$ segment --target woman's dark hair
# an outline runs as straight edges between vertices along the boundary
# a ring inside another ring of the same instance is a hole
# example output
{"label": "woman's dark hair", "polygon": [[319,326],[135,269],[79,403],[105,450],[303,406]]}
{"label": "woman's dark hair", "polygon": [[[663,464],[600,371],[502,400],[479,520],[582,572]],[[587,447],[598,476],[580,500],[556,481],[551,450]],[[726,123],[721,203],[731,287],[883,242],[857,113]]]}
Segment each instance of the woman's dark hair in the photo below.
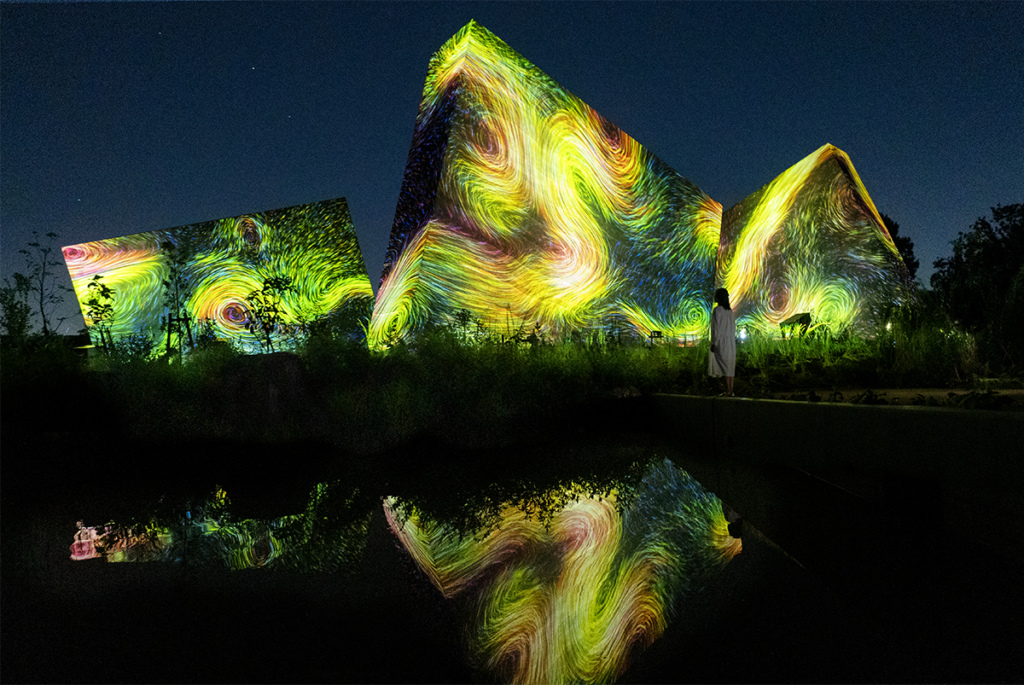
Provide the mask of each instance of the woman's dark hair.
{"label": "woman's dark hair", "polygon": [[717,304],[727,310],[731,310],[728,291],[724,288],[720,288],[715,291],[714,299]]}

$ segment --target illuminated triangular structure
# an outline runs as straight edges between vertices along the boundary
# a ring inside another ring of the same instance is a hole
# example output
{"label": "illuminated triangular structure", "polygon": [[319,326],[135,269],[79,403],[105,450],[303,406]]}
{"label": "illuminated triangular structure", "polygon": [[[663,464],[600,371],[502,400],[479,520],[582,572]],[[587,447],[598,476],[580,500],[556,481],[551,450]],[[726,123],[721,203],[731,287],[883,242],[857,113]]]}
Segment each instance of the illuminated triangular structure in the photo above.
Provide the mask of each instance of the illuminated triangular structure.
{"label": "illuminated triangular structure", "polygon": [[431,324],[461,319],[482,322],[491,333],[537,332],[557,336],[611,326],[645,336],[656,330],[667,336],[701,335],[707,329],[720,227],[721,206],[481,26],[470,21],[431,58],[371,324],[371,345],[388,344]]}
{"label": "illuminated triangular structure", "polygon": [[[266,347],[252,330],[251,293],[263,289],[267,279],[290,279],[290,290],[282,293],[277,304],[279,324],[274,330],[275,349],[292,349],[303,336],[307,325],[316,321],[342,335],[361,336],[372,306],[372,290],[345,198],[325,201],[63,247],[63,253],[87,326],[97,344],[103,329],[105,339],[115,342],[141,336],[156,344],[157,352],[179,346],[178,335],[193,342],[200,336],[227,341],[244,353],[264,351]],[[96,296],[90,286],[98,276],[102,284],[113,289],[112,312],[103,322],[93,320],[88,302]],[[170,328],[167,323],[170,288],[175,291],[175,308]],[[172,263],[180,276],[172,280]]]}
{"label": "illuminated triangular structure", "polygon": [[778,324],[798,314],[810,313],[814,324],[826,324],[833,332],[847,327],[862,328],[880,320],[884,309],[909,297],[911,282],[906,268],[878,212],[846,154],[828,143],[723,214],[716,284],[727,289],[739,324],[778,333]]}

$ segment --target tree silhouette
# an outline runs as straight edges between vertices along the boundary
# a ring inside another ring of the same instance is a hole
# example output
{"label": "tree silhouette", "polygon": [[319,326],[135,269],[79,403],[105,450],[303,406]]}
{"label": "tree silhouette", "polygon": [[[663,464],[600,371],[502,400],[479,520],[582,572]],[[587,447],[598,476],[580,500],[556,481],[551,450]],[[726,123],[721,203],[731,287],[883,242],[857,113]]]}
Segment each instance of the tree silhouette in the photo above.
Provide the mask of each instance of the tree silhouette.
{"label": "tree silhouette", "polygon": [[189,284],[184,272],[185,262],[183,252],[174,242],[164,241],[159,245],[167,257],[168,271],[168,278],[161,280],[164,287],[164,302],[167,312],[166,319],[162,320],[161,328],[166,332],[166,351],[169,355],[172,351],[173,334],[177,333],[177,352],[180,357],[187,339],[189,346],[194,346],[192,322],[185,304],[191,292]]}
{"label": "tree silhouette", "polygon": [[914,280],[920,264],[914,253],[914,244],[911,238],[899,235],[899,224],[887,215],[882,214],[883,221],[899,252],[904,263],[908,269],[911,280]]}
{"label": "tree silhouette", "polygon": [[1020,344],[1020,337],[1024,330],[1021,320],[1024,315],[1024,203],[991,208],[992,220],[981,216],[967,232],[962,232],[952,241],[953,255],[934,261],[935,271],[931,278],[931,287],[942,304],[956,321],[967,330],[978,334],[986,356],[1010,368],[1024,364],[1024,348]]}
{"label": "tree silhouette", "polygon": [[87,285],[89,298],[84,301],[85,312],[91,322],[94,329],[98,331],[101,346],[109,351],[113,346],[113,341],[110,329],[110,324],[114,314],[113,302],[114,298],[114,289],[103,283],[101,274],[96,274]]}
{"label": "tree silhouette", "polygon": [[28,297],[31,291],[31,284],[26,276],[20,273],[13,273],[14,283],[5,278],[3,286],[0,286],[0,324],[8,343],[16,346],[22,344],[28,336],[31,324],[31,308],[28,302]]}
{"label": "tree silhouette", "polygon": [[262,343],[270,353],[275,352],[272,336],[281,330],[285,323],[285,311],[283,307],[283,297],[289,293],[295,294],[298,290],[293,286],[291,277],[271,277],[264,280],[263,288],[249,294],[247,301],[247,310],[248,318],[247,327],[252,334],[258,338],[263,338]]}
{"label": "tree silhouette", "polygon": [[23,276],[29,282],[34,307],[41,321],[41,333],[45,336],[55,333],[67,317],[59,317],[55,326],[50,326],[50,320],[56,307],[63,303],[62,291],[70,293],[71,289],[57,283],[54,268],[60,264],[60,260],[54,253],[53,241],[59,236],[54,232],[45,233],[46,242],[41,242],[37,232],[33,231],[34,240],[26,245],[29,249],[18,250],[24,256],[29,273]]}

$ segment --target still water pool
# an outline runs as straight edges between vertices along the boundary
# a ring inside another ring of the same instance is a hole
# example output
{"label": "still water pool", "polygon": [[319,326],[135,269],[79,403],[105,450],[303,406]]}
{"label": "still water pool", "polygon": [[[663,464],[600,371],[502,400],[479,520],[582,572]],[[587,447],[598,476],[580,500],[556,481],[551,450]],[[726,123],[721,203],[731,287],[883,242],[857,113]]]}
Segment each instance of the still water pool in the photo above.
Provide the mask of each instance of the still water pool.
{"label": "still water pool", "polygon": [[[741,542],[730,536],[720,501],[667,459],[650,466],[633,494],[588,493],[569,487],[548,495],[561,506],[544,518],[522,503],[506,503],[493,524],[468,532],[435,522],[394,497],[381,502],[388,533],[407,561],[402,567],[373,571],[430,588],[448,623],[454,625],[459,649],[472,672],[499,682],[532,683],[613,682],[662,635],[687,597],[691,597],[741,550]],[[347,492],[339,485],[322,484],[313,491],[306,511],[271,520],[239,520],[232,516],[230,494],[219,488],[202,504],[189,503],[131,524],[79,522],[69,552],[73,562],[149,562],[142,567],[226,568],[248,574],[290,569],[306,572],[286,576],[296,583],[352,583],[372,554],[371,513],[349,508],[343,517],[326,515],[346,503]]]}

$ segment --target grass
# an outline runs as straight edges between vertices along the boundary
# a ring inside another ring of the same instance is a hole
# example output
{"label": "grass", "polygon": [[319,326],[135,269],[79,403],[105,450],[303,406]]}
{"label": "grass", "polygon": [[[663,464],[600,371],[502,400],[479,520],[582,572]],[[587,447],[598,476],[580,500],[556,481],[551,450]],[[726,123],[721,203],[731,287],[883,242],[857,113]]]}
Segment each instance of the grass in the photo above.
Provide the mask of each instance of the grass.
{"label": "grass", "polygon": [[[469,343],[459,329],[440,327],[377,354],[350,340],[315,335],[295,354],[241,356],[224,344],[193,352],[185,362],[151,361],[128,350],[112,356],[86,359],[55,343],[3,348],[0,371],[3,430],[23,436],[69,431],[88,435],[88,440],[115,445],[100,461],[117,461],[118,479],[94,478],[97,488],[129,488],[166,480],[167,465],[192,476],[167,487],[196,495],[216,473],[266,462],[282,487],[309,491],[310,481],[360,487],[367,507],[380,496],[393,495],[420,512],[468,531],[491,526],[503,503],[516,503],[543,519],[560,505],[549,493],[562,490],[572,496],[616,490],[626,494],[658,447],[644,442],[642,416],[630,415],[625,399],[655,393],[718,394],[721,381],[707,377],[708,342],[689,347],[607,338],[570,342],[482,337]],[[938,387],[950,392],[943,405],[977,409],[1005,409],[1005,398],[993,392],[994,365],[986,363],[973,336],[953,328],[944,330],[910,317],[896,318],[874,337],[824,334],[782,339],[753,334],[738,345],[737,391],[752,397],[783,397],[803,401],[842,400],[860,403],[888,403],[881,388]],[[150,463],[131,453],[115,458],[116,445],[160,445],[174,443],[175,454]],[[1021,378],[1004,371],[994,387],[1021,387]],[[937,403],[921,396],[919,404]],[[311,456],[319,448],[329,455]]]}

